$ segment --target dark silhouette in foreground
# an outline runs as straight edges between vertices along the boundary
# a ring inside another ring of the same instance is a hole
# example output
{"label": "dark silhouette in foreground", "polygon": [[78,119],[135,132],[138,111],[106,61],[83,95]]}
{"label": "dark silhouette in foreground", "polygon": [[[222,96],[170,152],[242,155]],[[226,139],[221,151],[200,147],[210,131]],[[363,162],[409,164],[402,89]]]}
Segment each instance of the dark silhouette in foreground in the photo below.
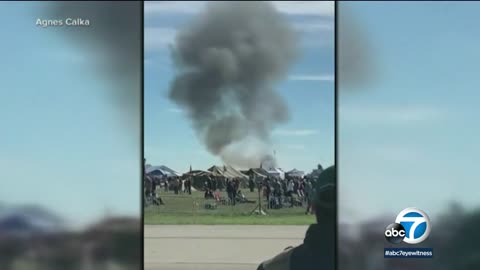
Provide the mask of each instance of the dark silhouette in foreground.
{"label": "dark silhouette in foreground", "polygon": [[300,270],[335,270],[335,262],[336,242],[335,238],[336,228],[336,170],[334,165],[325,170],[320,176],[317,182],[313,206],[317,221],[317,224],[310,225],[307,231],[304,243],[296,247],[284,249],[285,251],[271,259],[263,262],[256,270],[287,270],[291,269]]}

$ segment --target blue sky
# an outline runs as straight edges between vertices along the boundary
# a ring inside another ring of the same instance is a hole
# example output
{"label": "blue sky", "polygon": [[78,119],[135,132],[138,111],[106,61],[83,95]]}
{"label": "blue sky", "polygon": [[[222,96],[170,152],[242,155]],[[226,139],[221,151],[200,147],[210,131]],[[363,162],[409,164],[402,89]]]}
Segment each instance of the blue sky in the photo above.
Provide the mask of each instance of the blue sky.
{"label": "blue sky", "polygon": [[0,33],[2,33],[0,79],[0,202],[16,204],[30,203],[42,205],[65,217],[73,225],[80,225],[91,222],[108,212],[114,214],[138,215],[140,211],[139,154],[139,133],[126,130],[122,122],[122,113],[111,103],[108,93],[112,84],[106,79],[99,76],[95,66],[89,62],[94,53],[80,50],[73,43],[63,39],[56,29],[35,27],[36,18],[42,18],[45,5],[37,2],[9,3],[0,3]]}
{"label": "blue sky", "polygon": [[[287,101],[291,114],[291,120],[286,124],[277,128],[273,133],[273,143],[280,167],[287,169],[297,168],[309,172],[319,163],[328,166],[334,164],[334,7],[333,2],[298,2],[274,2],[275,6],[301,35],[301,56],[291,69],[288,78],[276,85],[277,92]],[[157,165],[166,165],[181,172],[187,171],[190,165],[195,169],[206,169],[215,164],[223,164],[220,159],[210,154],[200,142],[191,128],[189,121],[174,103],[168,99],[169,85],[175,74],[168,48],[169,44],[173,44],[176,32],[195,17],[204,8],[205,2],[147,2],[145,6],[145,99],[144,103],[145,119],[145,155],[149,163]]]}
{"label": "blue sky", "polygon": [[404,208],[411,206],[419,207],[434,216],[445,208],[453,200],[470,207],[480,205],[477,163],[480,147],[478,141],[480,130],[477,121],[480,101],[478,72],[480,40],[479,18],[480,3],[428,2],[419,3],[339,2],[339,12],[347,11],[369,45],[370,64],[374,70],[368,84],[339,88],[339,150],[341,213],[344,219],[363,219],[386,212],[393,217]]}

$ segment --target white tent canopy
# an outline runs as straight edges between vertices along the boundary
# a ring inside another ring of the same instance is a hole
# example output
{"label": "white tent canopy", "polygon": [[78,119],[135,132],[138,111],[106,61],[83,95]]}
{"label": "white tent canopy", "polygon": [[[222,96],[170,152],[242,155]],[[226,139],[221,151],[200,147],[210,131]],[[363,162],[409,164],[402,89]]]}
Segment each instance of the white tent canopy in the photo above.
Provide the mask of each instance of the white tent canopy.
{"label": "white tent canopy", "polygon": [[299,177],[303,178],[305,174],[304,172],[296,169],[294,169],[292,170],[287,172],[287,176],[288,175],[292,177]]}
{"label": "white tent canopy", "polygon": [[146,166],[145,170],[146,172],[146,174],[153,175],[160,175],[168,177],[178,176],[182,175],[180,174],[167,166],[161,165],[159,166]]}
{"label": "white tent canopy", "polygon": [[271,169],[266,171],[269,173],[269,174],[275,177],[278,177],[283,180],[284,178],[285,180],[285,173],[282,169],[278,168],[273,168]]}

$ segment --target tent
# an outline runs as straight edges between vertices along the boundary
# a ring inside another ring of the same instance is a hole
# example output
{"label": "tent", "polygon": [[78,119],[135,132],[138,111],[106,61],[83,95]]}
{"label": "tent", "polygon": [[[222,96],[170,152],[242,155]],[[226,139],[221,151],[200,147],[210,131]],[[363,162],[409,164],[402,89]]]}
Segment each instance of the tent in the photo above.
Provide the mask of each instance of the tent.
{"label": "tent", "polygon": [[236,179],[240,181],[240,185],[242,188],[246,188],[248,184],[248,176],[244,174],[230,166],[226,165],[228,166],[213,166],[207,170],[209,171],[216,177],[218,186],[218,183],[221,188],[225,185],[225,180],[228,179]]}
{"label": "tent", "polygon": [[204,183],[210,179],[212,179],[216,176],[209,171],[197,170],[193,170],[183,174],[182,178],[186,179],[189,178],[192,180],[192,187],[193,187],[198,190],[203,189],[204,185]]}
{"label": "tent", "polygon": [[222,166],[224,167],[216,166],[213,166],[207,170],[211,172],[216,176],[222,176],[226,178],[233,179],[248,179],[248,176],[244,174],[230,166]]}
{"label": "tent", "polygon": [[146,166],[145,171],[147,175],[157,176],[166,177],[171,177],[180,176],[180,174],[172,169],[166,166],[162,165],[158,166]]}
{"label": "tent", "polygon": [[296,169],[294,169],[292,170],[287,172],[286,175],[290,177],[301,178],[303,178],[305,174],[303,171],[300,171]]}
{"label": "tent", "polygon": [[210,177],[208,176],[213,176],[211,172],[207,171],[199,170],[194,170],[187,172],[183,174],[183,177],[190,177],[203,176]]}
{"label": "tent", "polygon": [[273,168],[269,170],[268,169],[268,173],[274,177],[282,179],[282,180],[285,179],[285,173],[282,169],[278,168]]}
{"label": "tent", "polygon": [[243,174],[247,175],[250,177],[252,177],[258,179],[264,179],[268,177],[273,177],[265,169],[261,168],[252,168],[248,170],[243,172]]}
{"label": "tent", "polygon": [[323,171],[323,167],[319,164],[317,167],[317,169],[313,169],[311,173],[307,176],[310,178],[318,179],[318,178]]}

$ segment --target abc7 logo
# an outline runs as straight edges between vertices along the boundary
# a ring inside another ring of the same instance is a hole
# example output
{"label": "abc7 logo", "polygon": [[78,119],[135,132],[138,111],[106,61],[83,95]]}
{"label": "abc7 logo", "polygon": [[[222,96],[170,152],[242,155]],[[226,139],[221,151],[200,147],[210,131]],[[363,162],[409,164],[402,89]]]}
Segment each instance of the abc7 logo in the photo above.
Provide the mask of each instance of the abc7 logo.
{"label": "abc7 logo", "polygon": [[393,224],[388,225],[385,231],[385,239],[391,243],[396,244],[400,243],[404,240],[406,232],[404,228],[401,224],[395,223],[391,223]]}
{"label": "abc7 logo", "polygon": [[410,244],[417,244],[423,242],[429,235],[431,229],[430,225],[430,221],[428,217],[424,211],[414,208],[408,208],[400,212],[397,217],[395,223],[388,225],[385,231],[385,236],[386,240],[393,244],[397,244],[403,242]]}

